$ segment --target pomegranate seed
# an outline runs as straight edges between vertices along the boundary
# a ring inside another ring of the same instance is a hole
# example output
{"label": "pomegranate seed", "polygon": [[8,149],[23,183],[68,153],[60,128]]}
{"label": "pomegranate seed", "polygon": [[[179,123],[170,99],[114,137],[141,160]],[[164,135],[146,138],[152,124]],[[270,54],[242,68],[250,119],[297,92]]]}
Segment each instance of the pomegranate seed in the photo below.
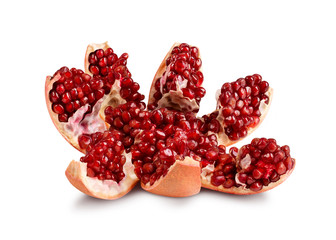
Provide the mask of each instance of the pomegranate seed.
{"label": "pomegranate seed", "polygon": [[219,176],[213,176],[211,179],[211,184],[215,186],[219,186],[223,184],[225,181],[225,177],[221,175],[217,175]]}
{"label": "pomegranate seed", "polygon": [[185,97],[191,98],[189,99],[194,99],[195,95],[193,91],[192,90],[187,88],[183,88],[182,91],[182,92]]}
{"label": "pomegranate seed", "polygon": [[250,187],[251,190],[256,192],[261,190],[263,186],[261,182],[257,181],[257,182],[252,183]]}
{"label": "pomegranate seed", "polygon": [[99,59],[104,57],[104,50],[103,49],[99,49],[95,51],[95,54],[97,57]]}
{"label": "pomegranate seed", "polygon": [[64,107],[60,104],[54,104],[53,107],[53,111],[57,114],[63,114],[64,112]]}
{"label": "pomegranate seed", "polygon": [[268,82],[264,81],[263,81],[259,84],[260,90],[260,92],[263,93],[267,92],[269,88],[269,86]]}
{"label": "pomegranate seed", "polygon": [[50,101],[53,103],[57,103],[60,99],[60,98],[57,92],[55,91],[50,91],[49,96]]}
{"label": "pomegranate seed", "polygon": [[67,122],[68,120],[68,114],[64,113],[59,115],[58,116],[58,120],[61,122]]}
{"label": "pomegranate seed", "polygon": [[278,162],[276,166],[276,172],[280,175],[284,175],[282,174],[286,173],[287,170],[286,167],[283,162]]}
{"label": "pomegranate seed", "polygon": [[262,178],[263,174],[263,170],[258,168],[256,169],[254,169],[252,173],[253,178],[257,180],[258,179]]}

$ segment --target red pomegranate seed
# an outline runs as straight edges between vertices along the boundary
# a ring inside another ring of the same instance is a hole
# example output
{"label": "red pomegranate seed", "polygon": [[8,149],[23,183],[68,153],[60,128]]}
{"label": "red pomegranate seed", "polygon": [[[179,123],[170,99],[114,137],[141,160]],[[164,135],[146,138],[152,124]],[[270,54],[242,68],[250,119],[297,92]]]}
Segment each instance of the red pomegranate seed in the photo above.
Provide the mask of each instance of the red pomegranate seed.
{"label": "red pomegranate seed", "polygon": [[55,91],[50,91],[49,96],[50,101],[53,103],[57,103],[60,99],[60,98],[57,92]]}
{"label": "red pomegranate seed", "polygon": [[276,166],[276,172],[280,175],[284,175],[282,174],[286,173],[287,170],[286,167],[283,162],[278,162]]}
{"label": "red pomegranate seed", "polygon": [[225,181],[225,177],[223,175],[219,175],[217,176],[213,176],[211,179],[211,184],[215,186],[219,186],[223,184]]}
{"label": "red pomegranate seed", "polygon": [[251,190],[254,191],[260,191],[262,189],[263,185],[261,182],[257,181],[253,183],[252,183],[250,187]]}
{"label": "red pomegranate seed", "polygon": [[53,111],[58,114],[63,114],[64,112],[64,107],[60,104],[54,104],[53,107]]}
{"label": "red pomegranate seed", "polygon": [[195,94],[192,90],[187,88],[183,88],[182,91],[183,95],[186,97],[191,98],[189,99],[194,99],[195,95]]}

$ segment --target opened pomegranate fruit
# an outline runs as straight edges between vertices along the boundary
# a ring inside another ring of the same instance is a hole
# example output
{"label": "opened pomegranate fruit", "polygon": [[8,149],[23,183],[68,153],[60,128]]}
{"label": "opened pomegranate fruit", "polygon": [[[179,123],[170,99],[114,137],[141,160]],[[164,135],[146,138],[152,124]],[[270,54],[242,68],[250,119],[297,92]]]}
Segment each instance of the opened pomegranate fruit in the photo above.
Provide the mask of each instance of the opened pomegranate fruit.
{"label": "opened pomegranate fruit", "polygon": [[183,197],[197,194],[202,187],[228,193],[245,195],[264,192],[282,183],[293,171],[295,164],[288,146],[279,146],[275,139],[256,138],[250,143],[238,149],[234,147],[227,151],[226,147],[244,138],[259,126],[266,114],[271,102],[273,92],[268,83],[258,74],[251,75],[223,85],[217,95],[217,107],[213,112],[201,117],[196,116],[205,91],[202,85],[204,77],[201,71],[202,62],[198,48],[185,43],[173,45],[164,59],[154,77],[149,95],[148,108],[144,102],[144,96],[139,92],[140,86],[132,78],[127,66],[128,54],[117,55],[107,43],[88,45],[85,58],[85,72],[78,69],[63,67],[52,76],[47,77],[45,91],[48,110],[55,126],[69,143],[85,154],[79,161],[72,161],[66,171],[67,178],[79,190],[93,197],[105,199],[115,199],[124,195],[132,189],[139,180],[144,190],[161,195],[175,197]]}

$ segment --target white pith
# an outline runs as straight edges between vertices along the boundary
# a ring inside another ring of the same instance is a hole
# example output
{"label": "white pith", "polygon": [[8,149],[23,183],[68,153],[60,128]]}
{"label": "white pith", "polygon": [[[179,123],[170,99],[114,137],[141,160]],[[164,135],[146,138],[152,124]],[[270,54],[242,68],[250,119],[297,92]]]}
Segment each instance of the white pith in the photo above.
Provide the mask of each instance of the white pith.
{"label": "white pith", "polygon": [[202,168],[201,172],[201,176],[202,180],[206,181],[210,183],[211,181],[211,176],[213,175],[214,169],[215,169],[214,164],[208,164],[206,167]]}

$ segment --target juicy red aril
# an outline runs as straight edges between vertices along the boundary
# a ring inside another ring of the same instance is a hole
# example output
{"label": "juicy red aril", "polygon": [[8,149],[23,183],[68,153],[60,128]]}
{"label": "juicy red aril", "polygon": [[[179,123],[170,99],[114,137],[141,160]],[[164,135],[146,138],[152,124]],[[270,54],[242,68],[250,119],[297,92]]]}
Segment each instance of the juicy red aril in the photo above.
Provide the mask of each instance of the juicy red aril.
{"label": "juicy red aril", "polygon": [[184,96],[189,98],[192,99],[194,98],[195,94],[192,90],[187,88],[183,88],[182,91],[182,92]]}
{"label": "juicy red aril", "polygon": [[49,95],[49,98],[52,103],[55,103],[59,101],[60,99],[59,94],[55,91],[51,91]]}
{"label": "juicy red aril", "polygon": [[253,191],[260,191],[262,189],[263,185],[260,181],[257,181],[255,182],[250,185],[250,189]]}
{"label": "juicy red aril", "polygon": [[63,84],[58,84],[56,87],[56,92],[60,95],[64,93],[65,92],[65,88]]}
{"label": "juicy red aril", "polygon": [[53,107],[53,111],[58,114],[63,114],[64,112],[64,107],[60,104],[54,104]]}
{"label": "juicy red aril", "polygon": [[215,185],[213,186],[218,186],[223,184],[225,181],[225,177],[223,175],[219,175],[217,176],[213,176],[211,179],[211,184]]}

